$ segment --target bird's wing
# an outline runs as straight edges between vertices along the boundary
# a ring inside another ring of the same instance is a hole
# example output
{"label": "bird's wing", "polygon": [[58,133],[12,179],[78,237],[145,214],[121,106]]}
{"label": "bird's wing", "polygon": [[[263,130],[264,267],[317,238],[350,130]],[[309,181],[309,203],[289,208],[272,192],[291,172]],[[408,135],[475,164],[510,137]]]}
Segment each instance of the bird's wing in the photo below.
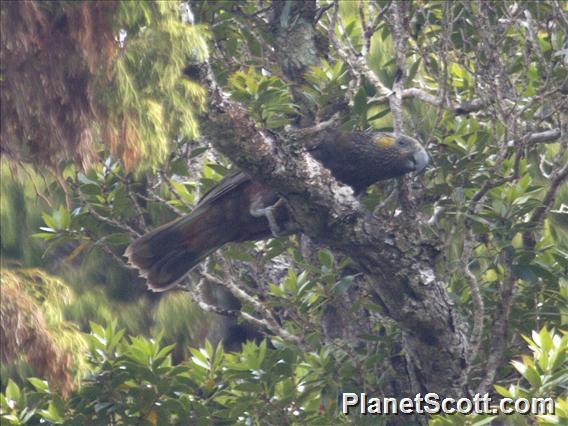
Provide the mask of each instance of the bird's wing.
{"label": "bird's wing", "polygon": [[231,173],[221,180],[218,184],[214,186],[205,193],[199,201],[197,207],[214,202],[225,195],[229,192],[234,190],[244,184],[251,182],[251,179],[248,175],[241,171],[237,171]]}

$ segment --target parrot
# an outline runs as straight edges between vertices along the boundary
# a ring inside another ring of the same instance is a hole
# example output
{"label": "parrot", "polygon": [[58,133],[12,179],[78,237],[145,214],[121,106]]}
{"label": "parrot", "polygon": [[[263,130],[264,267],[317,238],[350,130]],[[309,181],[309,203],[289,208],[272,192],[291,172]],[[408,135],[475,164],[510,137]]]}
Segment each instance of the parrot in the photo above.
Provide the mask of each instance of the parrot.
{"label": "parrot", "polygon": [[[289,234],[297,230],[286,207],[282,205],[282,198],[269,186],[250,177],[246,172],[238,170],[230,173],[203,195],[191,213],[158,227],[132,242],[124,251],[129,263],[139,270],[141,276],[145,277],[150,291],[161,292],[176,286],[196,265],[225,244],[260,240]],[[408,173],[421,173],[430,161],[426,150],[416,139],[406,135],[372,131],[356,132],[337,131],[325,132],[316,143],[308,144],[305,150],[328,169],[339,182],[350,186],[358,196],[371,185],[377,182],[401,176]]]}

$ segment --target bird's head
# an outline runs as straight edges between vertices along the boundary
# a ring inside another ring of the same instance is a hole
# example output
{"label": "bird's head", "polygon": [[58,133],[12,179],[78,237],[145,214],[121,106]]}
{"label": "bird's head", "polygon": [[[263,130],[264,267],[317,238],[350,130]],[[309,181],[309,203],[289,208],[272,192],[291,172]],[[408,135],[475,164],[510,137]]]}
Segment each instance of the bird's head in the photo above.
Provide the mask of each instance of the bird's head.
{"label": "bird's head", "polygon": [[409,136],[403,135],[396,136],[392,133],[374,133],[373,136],[374,143],[378,146],[382,153],[383,158],[389,161],[383,162],[390,171],[384,170],[389,174],[392,169],[392,177],[398,176],[407,173],[413,172],[417,174],[422,172],[429,162],[429,155],[422,145],[415,139]]}
{"label": "bird's head", "polygon": [[310,150],[313,156],[325,165],[338,180],[352,187],[356,192],[360,192],[376,182],[401,176],[408,173],[419,173],[424,170],[429,160],[428,154],[421,144],[414,138],[404,135],[395,135],[391,133],[375,132],[340,132],[328,134],[326,138]]}

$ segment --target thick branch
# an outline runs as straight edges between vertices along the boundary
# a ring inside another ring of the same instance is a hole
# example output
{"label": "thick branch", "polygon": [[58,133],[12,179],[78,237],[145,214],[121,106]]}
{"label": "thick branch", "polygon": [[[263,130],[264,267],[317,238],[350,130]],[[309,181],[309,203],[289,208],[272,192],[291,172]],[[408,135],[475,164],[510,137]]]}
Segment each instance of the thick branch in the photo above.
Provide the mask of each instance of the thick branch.
{"label": "thick branch", "polygon": [[[552,129],[540,132],[536,132],[526,135],[522,138],[526,143],[530,144],[547,143],[551,143],[555,142],[559,139],[561,135],[561,131],[558,127],[554,129]],[[515,141],[508,141],[508,146],[515,146]]]}

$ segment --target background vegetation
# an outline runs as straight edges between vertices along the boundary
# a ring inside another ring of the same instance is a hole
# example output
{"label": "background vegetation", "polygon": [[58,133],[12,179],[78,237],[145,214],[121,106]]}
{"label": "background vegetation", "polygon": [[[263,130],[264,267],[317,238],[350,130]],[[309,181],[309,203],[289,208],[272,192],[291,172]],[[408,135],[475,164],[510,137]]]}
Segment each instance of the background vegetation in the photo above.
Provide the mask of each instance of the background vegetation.
{"label": "background vegetation", "polygon": [[[214,112],[210,82],[195,73],[195,65],[207,61],[219,87],[245,108],[258,129],[287,138],[293,127],[310,127],[331,119],[345,130],[402,130],[423,140],[433,163],[421,177],[377,184],[360,200],[364,208],[386,224],[402,216],[411,221],[413,240],[431,245],[438,254],[431,266],[460,319],[455,328],[468,338],[464,391],[506,396],[554,397],[558,405],[555,416],[508,417],[517,424],[560,424],[568,420],[567,379],[568,264],[567,106],[568,82],[568,11],[563,2],[391,2],[387,1],[313,2],[112,2],[6,2],[1,5],[2,194],[1,205],[1,423],[112,424],[364,424],[364,419],[337,413],[337,393],[363,390],[372,395],[408,396],[415,388],[406,331],[354,259],[304,235],[225,247],[194,271],[180,289],[153,295],[121,256],[128,242],[159,224],[190,211],[201,195],[236,166],[217,149],[207,120]],[[434,424],[486,424],[495,418],[450,416],[431,420]],[[442,342],[435,352],[451,351],[450,342]],[[292,38],[307,33],[308,47]],[[427,422],[418,418],[380,421]]]}

